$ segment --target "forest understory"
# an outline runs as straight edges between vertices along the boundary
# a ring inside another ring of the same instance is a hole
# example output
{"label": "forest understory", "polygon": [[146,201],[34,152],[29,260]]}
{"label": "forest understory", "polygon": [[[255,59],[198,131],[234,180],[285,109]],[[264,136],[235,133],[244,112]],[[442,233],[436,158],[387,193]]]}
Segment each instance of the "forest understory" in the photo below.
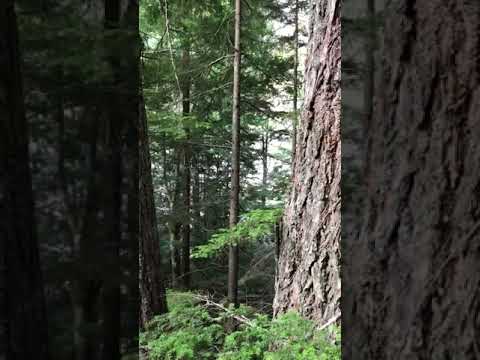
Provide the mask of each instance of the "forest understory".
{"label": "forest understory", "polygon": [[0,12],[0,360],[298,360],[473,360],[480,359],[480,205],[480,116],[480,2],[463,0],[201,0],[4,0]]}
{"label": "forest understory", "polygon": [[[147,359],[340,359],[339,305],[339,273],[326,276],[324,266],[338,269],[340,145],[339,131],[340,101],[340,6],[338,2],[276,1],[235,1],[209,1],[202,3],[188,1],[160,4],[156,1],[144,0],[140,9],[140,29],[144,39],[143,68],[144,93],[152,171],[152,189],[158,226],[163,281],[166,294],[165,314],[157,316],[145,324],[140,344]],[[327,213],[322,224],[307,229],[295,227],[295,218]],[[328,67],[322,70],[313,60],[317,58]],[[324,107],[310,110],[315,102],[324,102]],[[321,204],[322,196],[331,196],[331,202]],[[323,243],[332,245],[325,251],[320,251]],[[311,193],[318,197],[304,201]],[[311,24],[309,40],[307,22]],[[315,153],[322,150],[320,159]]]}

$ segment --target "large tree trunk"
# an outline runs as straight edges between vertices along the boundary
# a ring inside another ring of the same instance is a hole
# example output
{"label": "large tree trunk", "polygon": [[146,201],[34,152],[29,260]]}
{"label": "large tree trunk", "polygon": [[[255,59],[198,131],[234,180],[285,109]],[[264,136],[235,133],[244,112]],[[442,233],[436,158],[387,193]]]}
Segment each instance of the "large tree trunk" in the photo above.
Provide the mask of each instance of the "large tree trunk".
{"label": "large tree trunk", "polygon": [[0,100],[0,167],[0,279],[0,300],[2,312],[2,320],[0,327],[2,347],[5,339],[6,348],[0,348],[0,358],[12,360],[21,359],[48,359],[48,343],[45,305],[33,205],[32,182],[30,170],[29,139],[24,103],[21,68],[21,61],[18,44],[18,31],[13,1],[2,2],[0,13]]}
{"label": "large tree trunk", "polygon": [[[235,33],[234,56],[234,72],[233,95],[232,130],[232,163],[231,186],[229,222],[230,227],[234,227],[238,223],[239,209],[240,177],[240,77],[241,55],[240,37],[241,27],[241,0],[235,0]],[[229,249],[228,280],[228,299],[231,304],[238,305],[238,277],[239,265],[238,263],[239,253],[237,244],[232,244]]]}
{"label": "large tree trunk", "polygon": [[139,152],[140,170],[140,248],[139,259],[140,273],[139,279],[141,302],[140,321],[142,328],[156,315],[161,314],[167,311],[166,297],[164,285],[164,279],[160,271],[161,264],[158,234],[156,222],[152,175],[147,122],[143,101],[140,105],[140,117],[139,136],[140,148]]}
{"label": "large tree trunk", "polygon": [[[112,73],[112,92],[107,95],[106,124],[107,133],[106,140],[107,154],[107,163],[104,178],[109,185],[105,193],[105,209],[106,231],[105,244],[102,252],[106,257],[102,265],[104,273],[102,295],[102,328],[103,342],[101,360],[115,360],[120,359],[120,345],[122,332],[121,312],[122,308],[120,286],[125,279],[122,275],[125,271],[121,267],[120,256],[122,233],[123,180],[128,158],[125,153],[126,144],[123,139],[127,138],[132,123],[138,124],[139,86],[140,88],[139,74],[140,52],[136,45],[140,41],[138,33],[138,5],[136,1],[130,0],[126,10],[122,15],[122,0],[104,0],[104,25],[107,36],[112,31],[118,32],[118,37],[113,39],[107,49],[107,56]],[[121,41],[126,54],[121,61],[114,45],[117,41]],[[121,106],[112,106],[112,104],[121,104]]]}
{"label": "large tree trunk", "polygon": [[289,199],[285,210],[277,269],[276,292],[273,311],[277,314],[293,309],[298,311],[303,315],[322,323],[338,315],[340,295],[339,259],[340,223],[340,101],[341,97],[340,84],[341,45],[340,30],[340,0],[313,0],[311,6],[311,30],[305,76],[305,94],[304,107],[299,126],[293,182]]}
{"label": "large tree trunk", "polygon": [[370,123],[373,113],[374,89],[375,54],[376,46],[376,33],[377,31],[375,13],[376,13],[375,0],[367,0],[366,9],[366,18],[369,23],[365,41],[365,63],[364,86],[363,92],[364,96],[364,122],[363,126],[365,139],[368,135],[368,130],[370,127]]}
{"label": "large tree trunk", "polygon": [[393,2],[386,13],[383,66],[377,92],[376,106],[371,124],[367,171],[368,190],[362,231],[348,258],[344,287],[355,290],[342,306],[343,352],[345,359],[480,359],[480,268],[479,245],[480,148],[477,143],[480,136],[480,88],[479,47],[480,1],[402,1]]}

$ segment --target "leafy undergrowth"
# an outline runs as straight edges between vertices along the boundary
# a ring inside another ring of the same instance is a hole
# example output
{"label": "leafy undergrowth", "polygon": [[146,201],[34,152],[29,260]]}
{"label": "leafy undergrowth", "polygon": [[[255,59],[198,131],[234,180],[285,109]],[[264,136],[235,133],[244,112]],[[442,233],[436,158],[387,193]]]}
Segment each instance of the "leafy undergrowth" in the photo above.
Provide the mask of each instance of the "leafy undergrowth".
{"label": "leafy undergrowth", "polygon": [[[291,312],[272,320],[269,316],[254,313],[252,309],[242,306],[238,309],[225,311],[221,309],[208,307],[198,299],[195,294],[189,293],[170,292],[168,297],[169,307],[169,313],[155,318],[151,323],[145,333],[141,334],[141,346],[147,352],[149,360],[274,360],[336,360],[341,358],[339,329],[334,327],[323,331],[316,331],[314,323],[304,319],[295,313]],[[241,323],[236,331],[228,334],[225,330],[225,323],[233,315],[240,319],[249,320]]]}

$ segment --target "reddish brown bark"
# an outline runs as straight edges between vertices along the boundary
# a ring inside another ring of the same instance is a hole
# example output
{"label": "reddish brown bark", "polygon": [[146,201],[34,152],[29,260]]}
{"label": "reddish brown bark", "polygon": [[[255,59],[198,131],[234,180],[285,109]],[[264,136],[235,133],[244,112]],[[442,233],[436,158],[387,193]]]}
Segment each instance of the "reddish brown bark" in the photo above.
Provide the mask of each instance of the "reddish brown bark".
{"label": "reddish brown bark", "polygon": [[287,204],[283,220],[282,236],[279,247],[279,260],[277,270],[276,293],[274,304],[274,310],[276,314],[293,309],[298,311],[303,315],[322,323],[338,315],[340,295],[339,259],[340,223],[340,164],[341,160],[340,145],[340,71],[341,57],[340,14],[341,2],[337,0],[314,0],[312,4],[311,26],[305,76],[305,95],[304,106],[298,131],[296,154],[294,165],[292,189]]}

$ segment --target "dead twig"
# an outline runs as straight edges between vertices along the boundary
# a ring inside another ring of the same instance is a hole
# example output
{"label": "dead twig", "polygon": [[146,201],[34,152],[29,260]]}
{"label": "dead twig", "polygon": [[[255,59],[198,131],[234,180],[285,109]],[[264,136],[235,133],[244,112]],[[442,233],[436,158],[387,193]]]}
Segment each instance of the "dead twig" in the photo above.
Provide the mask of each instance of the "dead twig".
{"label": "dead twig", "polygon": [[342,315],[339,313],[338,312],[335,316],[330,319],[325,323],[318,328],[319,331],[321,331],[325,329],[329,326],[336,322],[340,317]]}
{"label": "dead twig", "polygon": [[240,322],[241,323],[249,326],[253,326],[253,324],[251,320],[244,316],[235,314],[229,309],[220,304],[213,301],[208,297],[199,295],[192,294],[193,298],[194,298],[202,302],[207,306],[214,307],[219,309],[223,311],[233,318]]}

